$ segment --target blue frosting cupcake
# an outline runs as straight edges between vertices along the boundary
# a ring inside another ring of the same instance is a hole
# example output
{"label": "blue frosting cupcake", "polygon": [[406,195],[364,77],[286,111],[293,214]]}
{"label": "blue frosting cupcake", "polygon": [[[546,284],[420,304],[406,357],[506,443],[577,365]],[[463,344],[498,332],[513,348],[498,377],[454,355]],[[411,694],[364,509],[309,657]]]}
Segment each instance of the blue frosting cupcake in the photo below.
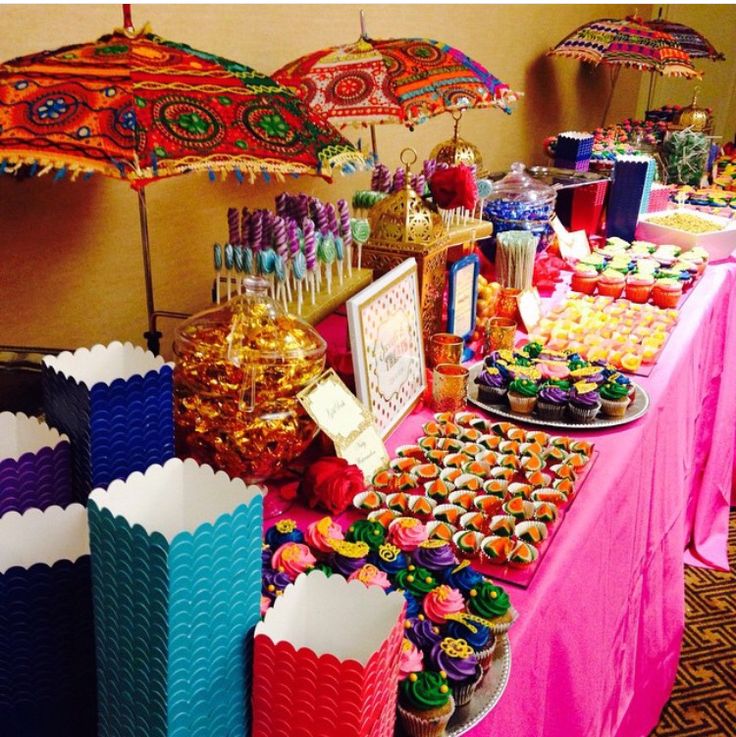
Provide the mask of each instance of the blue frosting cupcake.
{"label": "blue frosting cupcake", "polygon": [[370,562],[391,577],[407,567],[409,563],[407,556],[396,546],[390,543],[385,543],[379,546],[377,550],[371,552],[370,558]]}
{"label": "blue frosting cupcake", "polygon": [[468,561],[463,561],[456,567],[447,569],[444,578],[444,583],[460,591],[465,594],[482,583],[484,579],[482,575],[470,565]]}
{"label": "blue frosting cupcake", "polygon": [[299,530],[295,521],[290,519],[283,519],[278,522],[267,530],[265,536],[265,541],[274,551],[283,544],[289,542],[304,543],[304,534]]}

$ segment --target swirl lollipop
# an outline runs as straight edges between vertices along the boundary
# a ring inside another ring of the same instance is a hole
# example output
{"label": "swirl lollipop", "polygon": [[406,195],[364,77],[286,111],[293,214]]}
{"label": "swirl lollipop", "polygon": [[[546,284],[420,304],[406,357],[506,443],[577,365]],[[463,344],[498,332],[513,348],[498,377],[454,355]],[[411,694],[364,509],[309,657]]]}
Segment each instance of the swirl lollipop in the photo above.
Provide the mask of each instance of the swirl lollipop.
{"label": "swirl lollipop", "polygon": [[297,292],[297,309],[299,315],[302,311],[303,296],[302,295],[302,283],[307,274],[307,264],[305,255],[299,250],[294,256],[291,263],[292,273],[295,280]]}
{"label": "swirl lollipop", "polygon": [[223,262],[222,247],[219,243],[215,243],[213,247],[213,256],[215,273],[216,295],[216,301],[218,305],[220,301],[220,273],[222,268]]}
{"label": "swirl lollipop", "polygon": [[231,291],[232,279],[231,274],[234,264],[234,248],[232,244],[229,243],[224,246],[225,266],[227,278],[227,300],[231,300]]}
{"label": "swirl lollipop", "polygon": [[393,179],[393,184],[391,188],[391,192],[396,192],[400,191],[405,187],[406,183],[406,171],[404,167],[400,165],[395,171]]}
{"label": "swirl lollipop", "polygon": [[350,213],[348,203],[344,198],[337,201],[337,209],[339,216],[339,231],[345,248],[348,273],[348,277],[352,275],[352,233],[350,225]]}
{"label": "swirl lollipop", "polygon": [[[244,260],[243,247],[237,244],[234,248],[234,264],[236,272],[240,275],[244,270]],[[242,294],[242,279],[238,275],[237,282],[237,286],[238,294]]]}
{"label": "swirl lollipop", "polygon": [[287,288],[286,290],[287,279],[286,264],[283,258],[279,253],[275,253],[273,261],[273,271],[275,278],[276,287],[275,296],[275,300],[281,299],[283,303],[284,309],[287,309]]}
{"label": "swirl lollipop", "polygon": [[231,207],[227,209],[228,232],[228,242],[234,245],[239,243],[240,239],[240,225],[239,214],[237,208]]}
{"label": "swirl lollipop", "polygon": [[240,238],[239,243],[243,246],[248,246],[250,243],[250,220],[251,216],[247,207],[244,207],[241,214],[240,227]]}
{"label": "swirl lollipop", "polygon": [[325,264],[325,269],[328,293],[332,295],[332,265],[337,258],[337,254],[335,246],[334,237],[331,233],[321,236],[317,248],[317,256],[320,261]]}
{"label": "swirl lollipop", "polygon": [[304,238],[304,253],[308,272],[311,276],[310,281],[311,294],[312,304],[315,305],[315,294],[317,287],[317,280],[320,269],[316,253],[316,245],[315,226],[312,220],[305,218],[302,223]]}
{"label": "swirl lollipop", "polygon": [[357,268],[361,269],[362,259],[362,247],[368,240],[370,236],[370,226],[368,220],[365,219],[351,218],[351,228],[352,238],[358,247]]}
{"label": "swirl lollipop", "polygon": [[261,250],[263,246],[263,220],[261,211],[255,211],[250,218],[250,243],[253,250],[257,252]]}
{"label": "swirl lollipop", "polygon": [[480,179],[476,182],[478,201],[478,218],[482,219],[486,200],[491,194],[493,189],[493,185],[491,181],[487,179]]}
{"label": "swirl lollipop", "polygon": [[288,279],[288,268],[289,250],[286,223],[283,217],[277,215],[273,221],[273,242],[277,254],[281,261],[286,272],[286,291],[288,300],[291,301],[291,291]]}

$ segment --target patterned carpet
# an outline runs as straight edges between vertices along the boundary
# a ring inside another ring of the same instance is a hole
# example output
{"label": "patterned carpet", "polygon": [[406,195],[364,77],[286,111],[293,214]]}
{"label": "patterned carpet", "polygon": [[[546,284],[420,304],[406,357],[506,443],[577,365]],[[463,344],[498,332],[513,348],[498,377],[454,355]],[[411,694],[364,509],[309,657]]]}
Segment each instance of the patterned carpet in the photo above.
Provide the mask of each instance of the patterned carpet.
{"label": "patterned carpet", "polygon": [[729,555],[732,571],[728,573],[686,567],[686,627],[680,664],[676,683],[670,700],[664,710],[659,724],[649,737],[736,737],[736,575],[736,510],[732,509],[730,526]]}

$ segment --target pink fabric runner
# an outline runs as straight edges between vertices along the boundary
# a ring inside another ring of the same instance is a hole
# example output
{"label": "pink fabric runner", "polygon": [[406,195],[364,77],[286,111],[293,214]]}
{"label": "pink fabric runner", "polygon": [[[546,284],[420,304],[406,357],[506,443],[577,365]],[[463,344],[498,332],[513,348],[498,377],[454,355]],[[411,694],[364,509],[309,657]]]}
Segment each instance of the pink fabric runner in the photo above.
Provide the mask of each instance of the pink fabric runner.
{"label": "pink fabric runner", "polygon": [[[652,404],[649,412],[634,424],[605,432],[575,433],[593,440],[601,454],[529,590],[507,588],[521,616],[511,631],[512,664],[508,689],[496,709],[468,735],[472,737],[645,737],[655,725],[674,683],[684,623],[683,549],[688,563],[727,570],[726,547],[736,439],[736,272],[733,262],[710,267],[685,305],[678,325],[651,376],[636,379],[649,393]],[[426,408],[412,414],[388,440],[389,450],[415,440],[431,411]],[[318,516],[293,507],[288,513],[303,523]],[[322,328],[329,339],[336,323]]]}

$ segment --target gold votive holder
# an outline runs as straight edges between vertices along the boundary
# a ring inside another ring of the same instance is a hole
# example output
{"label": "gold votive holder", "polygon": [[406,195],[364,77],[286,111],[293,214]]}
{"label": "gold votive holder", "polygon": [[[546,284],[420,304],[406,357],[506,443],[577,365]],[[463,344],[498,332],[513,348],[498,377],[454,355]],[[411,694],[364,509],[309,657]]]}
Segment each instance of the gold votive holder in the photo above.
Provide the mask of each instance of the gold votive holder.
{"label": "gold votive holder", "polygon": [[463,408],[466,404],[469,369],[459,364],[444,363],[436,366],[433,371],[432,407],[435,412],[457,411]]}
{"label": "gold votive holder", "polygon": [[515,341],[515,336],[517,328],[517,324],[514,320],[507,317],[493,317],[488,320],[486,329],[487,341],[487,352],[491,352],[499,350],[513,350]]}
{"label": "gold votive holder", "polygon": [[497,316],[507,318],[516,319],[518,315],[518,304],[517,299],[519,294],[521,294],[521,290],[512,288],[503,288],[500,293],[497,311]]}
{"label": "gold votive holder", "polygon": [[461,362],[464,348],[464,342],[461,337],[450,333],[436,333],[431,336],[429,341],[428,362],[428,367],[432,369],[441,364],[458,364]]}

